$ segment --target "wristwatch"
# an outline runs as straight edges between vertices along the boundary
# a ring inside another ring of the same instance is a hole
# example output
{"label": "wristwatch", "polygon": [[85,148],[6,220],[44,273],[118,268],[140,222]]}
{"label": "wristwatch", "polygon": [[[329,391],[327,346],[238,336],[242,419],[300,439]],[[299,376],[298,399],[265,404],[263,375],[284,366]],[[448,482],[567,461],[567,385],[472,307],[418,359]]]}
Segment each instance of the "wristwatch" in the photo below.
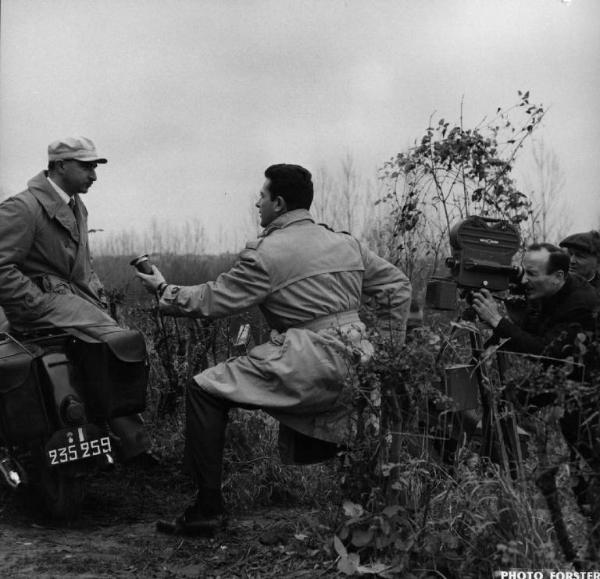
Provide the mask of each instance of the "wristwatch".
{"label": "wristwatch", "polygon": [[169,284],[167,282],[163,281],[157,286],[156,291],[157,295],[159,299],[161,298]]}

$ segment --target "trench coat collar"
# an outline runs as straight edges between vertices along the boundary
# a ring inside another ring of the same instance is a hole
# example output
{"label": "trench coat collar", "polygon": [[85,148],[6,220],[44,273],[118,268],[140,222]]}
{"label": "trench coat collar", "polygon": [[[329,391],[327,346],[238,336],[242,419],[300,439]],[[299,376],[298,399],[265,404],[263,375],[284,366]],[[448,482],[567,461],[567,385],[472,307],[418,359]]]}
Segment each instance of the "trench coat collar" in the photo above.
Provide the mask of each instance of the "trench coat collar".
{"label": "trench coat collar", "polygon": [[[42,171],[28,182],[28,188],[46,212],[49,218],[58,221],[60,225],[66,229],[74,240],[79,243],[80,239],[79,226],[73,213],[67,204],[61,199],[59,195],[50,184],[47,179],[47,171]],[[74,197],[80,215],[85,215],[86,211],[77,193]]]}
{"label": "trench coat collar", "polygon": [[310,213],[307,209],[296,209],[287,212],[279,216],[270,223],[263,231],[260,237],[265,237],[277,229],[282,229],[294,223],[302,221],[309,221],[314,223],[314,220]]}

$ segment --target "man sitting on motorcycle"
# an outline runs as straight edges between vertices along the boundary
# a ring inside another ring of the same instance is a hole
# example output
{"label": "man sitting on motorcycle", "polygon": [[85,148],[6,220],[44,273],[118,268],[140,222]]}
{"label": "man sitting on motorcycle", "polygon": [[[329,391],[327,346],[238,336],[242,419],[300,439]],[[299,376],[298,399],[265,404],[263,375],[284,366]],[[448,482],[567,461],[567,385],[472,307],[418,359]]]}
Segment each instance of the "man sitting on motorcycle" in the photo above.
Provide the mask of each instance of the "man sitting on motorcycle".
{"label": "man sitting on motorcycle", "polygon": [[[119,331],[119,327],[108,313],[102,285],[93,269],[88,240],[87,211],[81,198],[97,179],[96,172],[97,165],[107,163],[106,159],[98,155],[92,141],[83,137],[71,137],[51,143],[48,147],[48,169],[39,173],[28,182],[26,190],[0,203],[0,304],[6,313],[12,332],[19,333],[51,328],[63,328],[74,334],[89,335],[100,338],[110,330]],[[114,418],[110,423],[111,428],[120,441],[121,458],[147,467],[156,461],[149,453],[150,441],[139,415]]]}

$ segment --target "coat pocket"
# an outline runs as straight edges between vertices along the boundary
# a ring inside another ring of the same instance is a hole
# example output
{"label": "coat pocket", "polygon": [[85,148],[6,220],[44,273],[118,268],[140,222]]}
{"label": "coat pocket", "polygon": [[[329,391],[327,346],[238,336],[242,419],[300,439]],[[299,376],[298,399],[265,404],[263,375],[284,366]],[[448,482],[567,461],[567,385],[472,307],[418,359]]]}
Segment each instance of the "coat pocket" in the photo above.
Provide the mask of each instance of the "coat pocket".
{"label": "coat pocket", "polygon": [[36,279],[36,283],[44,293],[52,293],[61,295],[65,295],[73,292],[68,282],[58,277],[47,274],[39,277]]}

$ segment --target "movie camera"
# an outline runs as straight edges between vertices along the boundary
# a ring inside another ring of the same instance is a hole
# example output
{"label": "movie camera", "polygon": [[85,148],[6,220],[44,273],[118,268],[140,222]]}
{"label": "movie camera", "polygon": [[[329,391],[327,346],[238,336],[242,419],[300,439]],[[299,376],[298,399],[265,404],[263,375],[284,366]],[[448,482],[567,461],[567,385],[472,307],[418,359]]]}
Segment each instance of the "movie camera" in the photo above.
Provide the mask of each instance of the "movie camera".
{"label": "movie camera", "polygon": [[494,292],[500,292],[509,289],[510,284],[518,281],[522,271],[520,267],[512,264],[512,260],[520,245],[520,236],[517,227],[508,221],[480,216],[469,216],[453,226],[449,234],[452,256],[447,258],[445,262],[450,271],[450,277],[442,278],[432,278],[427,285],[426,294],[426,302],[429,307],[441,310],[457,310],[457,296],[459,292],[469,301],[473,291],[484,288]]}
{"label": "movie camera", "polygon": [[[434,278],[427,284],[426,303],[429,308],[440,310],[458,310],[458,296],[462,296],[470,307],[473,292],[485,288],[494,293],[510,290],[513,295],[522,273],[522,268],[513,265],[512,261],[520,245],[520,235],[516,226],[507,221],[479,216],[470,216],[455,224],[449,232],[449,237],[452,254],[445,262],[451,274],[444,278]],[[492,404],[489,394],[484,389],[483,374],[485,370],[477,360],[483,348],[482,338],[479,333],[468,330],[469,326],[454,325],[451,334],[453,338],[466,330],[470,351],[469,360],[443,364],[443,392],[452,399],[456,414],[447,415],[446,419],[454,421],[452,438],[458,439],[458,433],[472,430],[479,417],[478,412],[482,410],[485,416]],[[473,322],[477,319],[473,308],[467,307],[460,312],[459,321]],[[477,413],[470,420],[469,413]],[[446,350],[440,351],[440,360]]]}

